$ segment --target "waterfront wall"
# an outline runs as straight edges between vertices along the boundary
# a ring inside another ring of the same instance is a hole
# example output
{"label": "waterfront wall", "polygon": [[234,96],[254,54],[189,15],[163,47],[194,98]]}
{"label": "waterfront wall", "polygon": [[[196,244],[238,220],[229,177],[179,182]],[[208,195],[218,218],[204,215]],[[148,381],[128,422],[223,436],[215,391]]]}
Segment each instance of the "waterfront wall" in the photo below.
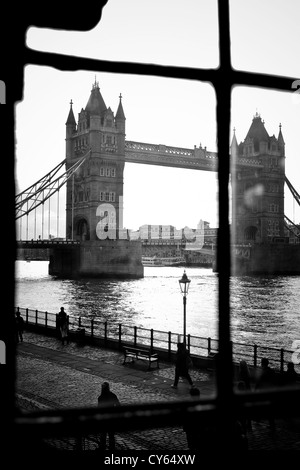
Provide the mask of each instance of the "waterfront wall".
{"label": "waterfront wall", "polygon": [[[163,331],[134,326],[101,321],[94,317],[73,316],[69,314],[69,328],[71,340],[122,351],[124,345],[130,345],[136,347],[144,347],[158,353],[161,360],[174,362],[178,341],[182,341],[182,335],[176,332]],[[295,351],[268,347],[256,344],[232,342],[233,367],[236,371],[240,360],[246,360],[250,368],[260,367],[260,362],[262,357],[268,358],[272,367],[279,372],[286,370],[286,364],[291,361]],[[187,344],[195,367],[214,370],[216,358],[219,350],[219,344],[218,339],[194,336],[187,334]],[[60,337],[56,324],[56,314],[49,312],[43,312],[31,309],[16,307],[24,319],[27,328],[47,335]],[[300,376],[300,364],[295,364],[295,369]]]}

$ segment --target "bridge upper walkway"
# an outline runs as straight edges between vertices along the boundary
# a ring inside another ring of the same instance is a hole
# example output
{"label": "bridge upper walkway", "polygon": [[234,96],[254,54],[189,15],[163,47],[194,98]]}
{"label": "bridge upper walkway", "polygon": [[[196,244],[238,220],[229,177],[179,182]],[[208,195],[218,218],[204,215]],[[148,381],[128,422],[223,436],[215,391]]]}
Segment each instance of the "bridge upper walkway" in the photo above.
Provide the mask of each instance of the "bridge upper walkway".
{"label": "bridge upper walkway", "polygon": [[[194,149],[183,148],[132,141],[125,141],[125,162],[182,168],[216,172],[218,169],[218,153],[209,151],[205,148],[194,146]],[[58,193],[61,187],[75,174],[78,169],[86,160],[92,156],[91,149],[87,149],[86,153],[75,162],[60,175],[58,175],[60,171],[66,164],[66,158],[45,176],[25,190],[19,194],[17,194],[15,199],[16,219],[21,218],[28,215],[38,207],[42,205],[56,193]],[[264,168],[261,161],[258,157],[254,156],[250,158],[239,157],[238,162],[238,167],[260,168]],[[287,185],[298,205],[300,205],[300,196],[286,176],[285,181]],[[291,228],[291,220],[285,217],[289,224],[285,224],[290,231],[299,239],[298,226],[294,232]],[[59,200],[58,205],[57,220],[59,212]]]}
{"label": "bridge upper walkway", "polygon": [[[164,166],[180,168],[195,169],[205,171],[212,171],[216,172],[218,169],[218,154],[215,152],[209,151],[205,148],[193,146],[195,147],[192,149],[175,147],[158,144],[154,144],[131,141],[125,141],[125,162]],[[263,166],[260,160],[256,158],[246,158],[240,157],[238,163],[239,166],[245,166],[259,168]]]}

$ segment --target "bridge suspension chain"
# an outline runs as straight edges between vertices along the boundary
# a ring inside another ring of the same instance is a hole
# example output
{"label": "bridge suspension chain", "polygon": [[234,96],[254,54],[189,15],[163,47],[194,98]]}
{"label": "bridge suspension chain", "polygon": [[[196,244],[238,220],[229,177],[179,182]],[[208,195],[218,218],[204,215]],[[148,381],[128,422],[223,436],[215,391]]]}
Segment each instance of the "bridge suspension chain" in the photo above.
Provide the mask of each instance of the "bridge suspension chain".
{"label": "bridge suspension chain", "polygon": [[28,214],[41,205],[58,191],[76,172],[79,168],[91,155],[91,150],[90,150],[76,162],[62,174],[55,178],[57,174],[66,163],[66,158],[53,169],[39,180],[20,193],[15,198],[15,219],[18,219]]}
{"label": "bridge suspension chain", "polygon": [[285,175],[285,181],[287,184],[294,198],[300,207],[300,196],[299,194],[291,183]]}
{"label": "bridge suspension chain", "polygon": [[[300,235],[298,226],[290,219],[285,215],[284,214],[285,221],[287,221],[288,222],[284,222],[285,227],[291,232],[298,238],[300,238]],[[293,228],[290,226],[292,226],[296,229],[294,231]],[[287,224],[289,223],[290,225]]]}

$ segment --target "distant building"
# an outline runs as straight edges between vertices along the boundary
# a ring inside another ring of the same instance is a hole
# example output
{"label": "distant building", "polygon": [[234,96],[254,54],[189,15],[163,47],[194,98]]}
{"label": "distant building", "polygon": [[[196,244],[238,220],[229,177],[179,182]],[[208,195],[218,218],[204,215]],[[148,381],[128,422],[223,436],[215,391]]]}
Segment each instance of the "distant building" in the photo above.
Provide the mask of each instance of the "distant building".
{"label": "distant building", "polygon": [[197,229],[192,229],[187,226],[181,229],[177,229],[172,225],[153,225],[147,224],[140,226],[138,231],[129,231],[129,237],[133,240],[140,239],[145,242],[157,241],[175,243],[175,242],[186,243],[190,243],[195,245],[195,241],[203,240],[203,244],[217,244],[217,236],[218,228],[210,228],[208,221],[200,221],[197,226]]}

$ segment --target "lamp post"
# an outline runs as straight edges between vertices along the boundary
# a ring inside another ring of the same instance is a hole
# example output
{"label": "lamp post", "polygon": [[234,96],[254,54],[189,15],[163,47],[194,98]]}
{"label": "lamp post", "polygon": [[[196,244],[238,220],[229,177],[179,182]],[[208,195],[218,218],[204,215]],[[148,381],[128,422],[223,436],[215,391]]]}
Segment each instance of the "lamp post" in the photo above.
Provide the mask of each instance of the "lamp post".
{"label": "lamp post", "polygon": [[186,298],[188,293],[190,281],[187,276],[185,269],[182,277],[179,281],[180,288],[183,296],[183,331],[184,343],[186,346]]}

